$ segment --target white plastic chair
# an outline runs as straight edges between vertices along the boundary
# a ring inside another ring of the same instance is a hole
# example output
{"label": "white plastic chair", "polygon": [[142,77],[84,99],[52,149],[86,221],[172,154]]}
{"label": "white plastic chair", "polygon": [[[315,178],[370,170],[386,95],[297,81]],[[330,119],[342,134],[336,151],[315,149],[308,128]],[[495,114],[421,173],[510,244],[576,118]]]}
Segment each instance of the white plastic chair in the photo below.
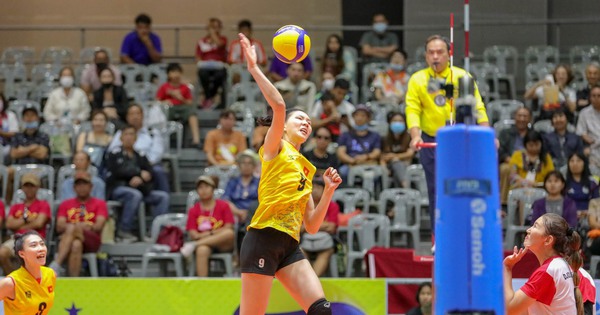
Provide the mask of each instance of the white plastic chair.
{"label": "white plastic chair", "polygon": [[[62,160],[65,165],[71,158],[74,151],[75,143],[75,138],[76,134],[72,124],[60,124],[52,122],[44,122],[39,126],[39,131],[47,134],[50,138],[50,157],[49,159],[51,163],[55,160]],[[54,146],[52,142],[53,136],[61,136],[64,135],[69,135],[69,143],[70,151],[65,154],[57,153],[53,152]]]}
{"label": "white plastic chair", "polygon": [[152,76],[156,76],[157,80],[156,84],[160,85],[166,82],[167,82],[167,64],[161,63],[163,64],[152,64],[148,66],[147,65],[146,76],[146,81],[151,82],[152,78]]}
{"label": "white plastic chair", "polygon": [[[173,175],[173,180],[174,188],[175,192],[181,192],[181,185],[180,174],[179,159],[182,148],[183,138],[183,131],[184,127],[180,122],[172,121],[168,121],[166,127],[161,129],[162,137],[164,144],[165,149],[162,158],[163,161],[167,161],[170,163],[171,171]],[[173,151],[173,149],[171,146],[171,137],[172,133],[176,135],[176,146]]]}
{"label": "white plastic chair", "polygon": [[489,120],[493,122],[512,119],[514,117],[514,113],[520,108],[525,106],[521,101],[515,100],[501,99],[503,100],[494,100],[487,104],[486,109]]}
{"label": "white plastic chair", "polygon": [[35,173],[40,179],[43,184],[44,180],[45,178],[48,184],[47,187],[50,191],[54,191],[55,176],[55,172],[53,167],[49,165],[41,164],[26,164],[24,165],[12,165],[14,170],[14,174],[13,191],[17,191],[21,185],[21,178],[24,174],[29,173]]}
{"label": "white plastic chair", "polygon": [[570,64],[578,64],[576,63],[588,64],[593,61],[600,61],[600,46],[592,45],[577,45],[579,46],[574,46],[570,48],[569,52],[569,56]]}
{"label": "white plastic chair", "polygon": [[[508,94],[511,99],[516,99],[516,90],[515,77],[518,65],[518,52],[515,46],[504,46],[494,45],[496,46],[486,47],[483,53],[484,62],[494,64],[500,69],[499,80],[507,83],[509,89]],[[512,61],[512,69],[508,69],[508,63]]]}
{"label": "white plastic chair", "polygon": [[411,187],[415,187],[418,192],[419,192],[420,196],[420,205],[429,207],[428,192],[426,180],[425,173],[421,164],[412,164],[407,167],[407,171],[406,175],[408,180]]}
{"label": "white plastic chair", "polygon": [[31,72],[31,81],[37,84],[43,82],[52,82],[58,80],[59,74],[61,69],[61,65],[49,64],[38,64],[33,66]]}
{"label": "white plastic chair", "polygon": [[42,50],[40,61],[42,63],[46,63],[55,65],[59,66],[72,64],[73,52],[71,48],[65,47],[49,47]]}
{"label": "white plastic chair", "polygon": [[4,64],[14,64],[16,63],[25,65],[33,63],[35,58],[35,48],[26,46],[13,46],[5,48],[2,52],[1,61]]}
{"label": "white plastic chair", "polygon": [[532,64],[541,65],[548,63],[558,64],[560,59],[559,57],[560,55],[558,47],[547,45],[539,45],[537,46],[531,46],[527,47],[524,53],[524,60],[526,65]]}
{"label": "white plastic chair", "polygon": [[[142,277],[146,277],[149,262],[153,260],[172,261],[175,267],[176,275],[178,277],[183,277],[184,273],[183,255],[179,252],[170,252],[166,253],[162,252],[154,252],[150,250],[142,255]],[[152,243],[155,243],[163,226],[175,226],[180,228],[184,233],[188,215],[179,213],[166,213],[158,216],[153,220],[151,230],[151,237]]]}
{"label": "white plastic chair", "polygon": [[516,244],[515,243],[517,235],[525,233],[529,226],[524,226],[523,224],[530,214],[533,203],[538,199],[545,198],[546,194],[545,190],[538,188],[519,188],[510,190],[508,196],[507,223],[504,246],[504,250],[511,250]]}
{"label": "white plastic chair", "polygon": [[[75,172],[75,164],[67,164],[69,165],[64,165],[60,167],[57,173],[57,179],[56,200],[62,200],[61,191],[62,193],[62,187],[65,180],[69,178],[74,176]],[[96,167],[92,165],[88,168],[88,172],[92,177],[98,175],[98,171]]]}
{"label": "white plastic chair", "polygon": [[39,112],[41,117],[41,107],[40,103],[32,100],[15,100],[10,103],[10,104],[8,109],[14,112],[17,116],[18,120],[22,123],[22,112],[25,107],[33,106],[33,107]]}
{"label": "white plastic chair", "polygon": [[[348,247],[346,277],[352,276],[353,264],[356,260],[363,260],[364,256],[369,249],[376,246],[389,247],[389,232],[390,223],[387,216],[378,214],[362,214],[352,217],[349,221],[348,228],[347,249]],[[354,246],[355,238],[358,247]]]}
{"label": "white plastic chair", "polygon": [[204,175],[209,176],[214,176],[219,178],[218,189],[225,189],[229,180],[235,177],[239,176],[239,168],[235,165],[221,166],[216,165],[212,166],[204,168]]}
{"label": "white plastic chair", "polygon": [[349,167],[348,176],[348,186],[354,187],[357,178],[362,178],[362,188],[370,192],[374,195],[376,195],[376,180],[381,178],[382,188],[384,189],[389,187],[389,179],[388,172],[387,168],[378,164],[371,164],[367,165],[357,165]]}
{"label": "white plastic chair", "polygon": [[413,248],[418,250],[420,242],[420,228],[421,224],[420,199],[420,195],[419,191],[413,189],[399,188],[389,188],[382,191],[379,197],[379,213],[385,216],[389,202],[393,204],[394,217],[390,227],[390,233],[407,233],[411,236]]}
{"label": "white plastic chair", "polygon": [[94,58],[97,51],[101,49],[107,52],[110,61],[111,59],[112,61],[112,49],[108,47],[94,46],[96,47],[86,47],[81,49],[79,55],[79,63],[82,64],[90,64],[94,62]]}

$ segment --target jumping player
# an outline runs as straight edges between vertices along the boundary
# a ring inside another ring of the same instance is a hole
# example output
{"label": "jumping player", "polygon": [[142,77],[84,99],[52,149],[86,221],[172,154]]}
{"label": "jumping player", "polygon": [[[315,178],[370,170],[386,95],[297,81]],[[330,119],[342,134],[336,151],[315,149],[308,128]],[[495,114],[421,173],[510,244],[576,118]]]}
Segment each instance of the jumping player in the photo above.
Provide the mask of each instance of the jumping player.
{"label": "jumping player", "polygon": [[329,204],[335,190],[342,181],[337,171],[330,166],[323,175],[325,186],[321,201],[316,206],[311,196],[312,178],[317,169],[298,152],[301,144],[305,142],[312,132],[311,120],[305,112],[293,109],[286,113],[286,106],[281,95],[265,76],[257,65],[257,57],[255,49],[243,34],[238,34],[247,63],[247,67],[273,111],[273,117],[263,145],[259,150],[262,166],[259,188],[259,205],[248,228],[248,232],[243,241],[240,256],[242,279],[241,315],[264,314],[267,308],[273,277],[276,277],[307,314],[331,314],[330,304],[325,298],[324,292],[317,276],[299,248],[299,232],[303,222],[308,233],[316,233],[324,219]]}
{"label": "jumping player", "polygon": [[0,281],[0,299],[4,301],[4,313],[8,315],[25,314],[33,314],[46,315],[54,304],[54,292],[56,281],[56,275],[52,269],[44,266],[46,262],[47,248],[44,241],[38,233],[34,231],[29,231],[21,235],[15,236],[15,252],[22,266]]}

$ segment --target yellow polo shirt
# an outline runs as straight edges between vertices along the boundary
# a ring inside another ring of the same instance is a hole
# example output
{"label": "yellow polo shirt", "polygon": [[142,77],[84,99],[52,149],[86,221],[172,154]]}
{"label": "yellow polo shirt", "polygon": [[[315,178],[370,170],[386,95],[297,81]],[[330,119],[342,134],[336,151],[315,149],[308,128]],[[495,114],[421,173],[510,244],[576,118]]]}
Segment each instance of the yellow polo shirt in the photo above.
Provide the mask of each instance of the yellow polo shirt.
{"label": "yellow polo shirt", "polygon": [[[434,99],[437,95],[444,95],[443,90],[430,94],[427,89],[430,78],[445,79],[446,84],[450,83],[450,67],[447,67],[441,74],[437,74],[429,67],[413,74],[408,83],[408,89],[405,100],[406,104],[406,115],[408,128],[418,127],[426,134],[434,137],[438,129],[446,125],[446,122],[450,120],[451,114],[450,99],[447,97],[445,105],[439,106],[435,104]],[[488,122],[488,119],[485,108],[476,84],[475,85],[475,98],[477,101],[476,107],[477,123]],[[452,67],[452,81],[454,85],[454,94],[457,95],[459,78],[469,74],[464,69],[456,67]],[[456,108],[454,106],[452,116],[455,117]]]}

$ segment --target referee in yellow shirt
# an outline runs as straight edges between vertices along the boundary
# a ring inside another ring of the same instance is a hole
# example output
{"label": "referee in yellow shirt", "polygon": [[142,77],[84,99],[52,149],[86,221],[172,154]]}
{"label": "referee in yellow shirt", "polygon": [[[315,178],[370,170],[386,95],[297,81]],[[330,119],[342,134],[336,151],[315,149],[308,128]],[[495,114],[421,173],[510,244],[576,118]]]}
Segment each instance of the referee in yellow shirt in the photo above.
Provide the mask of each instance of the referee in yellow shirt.
{"label": "referee in yellow shirt", "polygon": [[[454,95],[457,95],[459,78],[468,75],[465,70],[457,67],[449,67],[449,55],[450,45],[447,39],[439,35],[432,35],[426,41],[425,46],[426,50],[425,55],[429,67],[415,73],[410,77],[406,98],[406,110],[407,124],[411,137],[411,149],[418,150],[417,144],[425,142],[436,142],[435,135],[440,128],[455,120],[455,108],[450,107],[450,98],[445,96],[444,85],[453,84]],[[435,148],[421,148],[420,153],[420,160],[425,172],[428,190],[430,215],[433,233],[435,221],[434,216],[436,207],[435,192]],[[476,85],[475,88],[475,97],[477,101],[475,114],[479,125],[489,126],[488,120],[483,102]]]}

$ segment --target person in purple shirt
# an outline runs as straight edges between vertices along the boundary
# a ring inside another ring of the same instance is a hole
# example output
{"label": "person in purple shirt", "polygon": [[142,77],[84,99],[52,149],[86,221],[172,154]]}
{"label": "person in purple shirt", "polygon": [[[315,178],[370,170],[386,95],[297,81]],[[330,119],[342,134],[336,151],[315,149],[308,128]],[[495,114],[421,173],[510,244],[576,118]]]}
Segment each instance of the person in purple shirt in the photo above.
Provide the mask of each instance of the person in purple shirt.
{"label": "person in purple shirt", "polygon": [[598,184],[592,175],[589,166],[588,158],[581,152],[573,152],[568,158],[567,162],[566,185],[565,189],[566,195],[575,201],[579,215],[584,216],[587,212],[590,200],[596,198],[600,197],[599,193]]}
{"label": "person in purple shirt", "polygon": [[531,222],[535,222],[540,217],[546,213],[554,213],[562,216],[568,223],[571,228],[576,228],[578,223],[576,202],[565,195],[565,189],[566,183],[565,179],[560,171],[554,170],[546,175],[544,182],[544,188],[547,193],[546,197],[535,201],[532,206]]}
{"label": "person in purple shirt", "polygon": [[[270,66],[268,72],[268,78],[273,82],[281,81],[287,77],[287,69],[290,65],[283,62],[276,58],[273,58]],[[312,62],[310,55],[308,55],[305,59],[300,62],[304,67],[304,79],[309,80],[311,76],[313,71],[313,67]]]}
{"label": "person in purple shirt", "polygon": [[151,18],[145,14],[139,14],[135,20],[135,30],[126,35],[121,46],[121,63],[133,64],[134,63],[145,65],[147,65],[160,62],[162,58],[162,52],[161,41],[157,34],[151,32]]}

